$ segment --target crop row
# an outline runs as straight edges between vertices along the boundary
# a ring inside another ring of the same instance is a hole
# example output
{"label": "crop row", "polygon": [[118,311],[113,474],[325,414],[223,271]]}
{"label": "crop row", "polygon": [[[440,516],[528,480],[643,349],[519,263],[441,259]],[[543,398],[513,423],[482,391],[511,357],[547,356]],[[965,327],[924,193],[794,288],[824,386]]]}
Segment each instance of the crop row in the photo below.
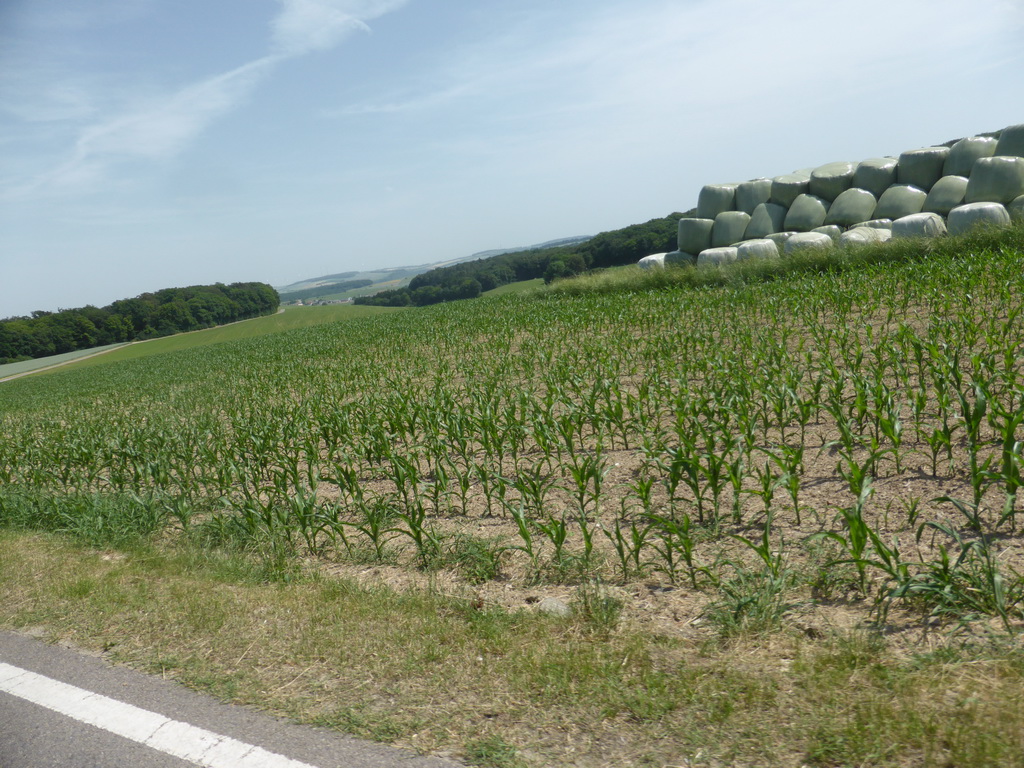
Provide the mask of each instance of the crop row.
{"label": "crop row", "polygon": [[511,536],[504,546],[536,579],[544,564],[575,562],[575,574],[604,573],[625,580],[656,572],[673,582],[724,587],[722,552],[740,570],[779,580],[800,541],[829,545],[833,563],[850,568],[850,587],[888,602],[903,597],[933,611],[1019,617],[1024,584],[1016,571],[1022,559],[1016,525],[1024,459],[1019,432],[1024,411],[1021,253],[1012,249],[991,249],[903,264],[794,277],[765,285],[524,300],[510,297],[330,325],[5,385],[0,413],[0,510],[19,493],[126,495],[160,507],[186,527],[196,522],[219,537],[276,538],[331,557],[364,549],[381,558],[399,540],[422,567],[438,560],[452,526],[481,517],[504,518]]}

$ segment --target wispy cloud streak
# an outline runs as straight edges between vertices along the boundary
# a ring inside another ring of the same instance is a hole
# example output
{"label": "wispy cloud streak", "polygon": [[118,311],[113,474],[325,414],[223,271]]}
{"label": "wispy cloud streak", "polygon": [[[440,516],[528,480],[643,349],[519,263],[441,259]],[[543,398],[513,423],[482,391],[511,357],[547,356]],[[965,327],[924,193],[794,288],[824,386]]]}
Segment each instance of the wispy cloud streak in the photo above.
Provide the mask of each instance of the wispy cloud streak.
{"label": "wispy cloud streak", "polygon": [[287,60],[335,47],[352,33],[370,30],[366,22],[402,7],[409,0],[280,0],[281,10],[270,24],[271,40],[270,52],[265,56],[228,71],[185,86],[174,92],[83,128],[78,135],[71,158],[30,182],[8,192],[7,197],[19,198],[46,191],[81,190],[103,180],[115,164],[134,160],[157,161],[173,157],[185,149],[219,118],[243,104],[267,76]]}

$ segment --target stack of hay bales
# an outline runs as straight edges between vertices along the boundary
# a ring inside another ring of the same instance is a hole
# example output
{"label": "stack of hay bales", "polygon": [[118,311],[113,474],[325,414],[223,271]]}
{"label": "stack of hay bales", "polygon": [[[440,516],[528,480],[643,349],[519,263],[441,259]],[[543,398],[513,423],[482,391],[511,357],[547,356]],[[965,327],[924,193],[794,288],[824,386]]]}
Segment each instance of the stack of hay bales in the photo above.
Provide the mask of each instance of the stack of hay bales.
{"label": "stack of hay bales", "polygon": [[760,178],[740,183],[706,185],[700,192],[695,217],[679,220],[677,250],[663,256],[663,263],[722,264],[746,259],[775,257],[808,248],[824,248],[880,242],[892,237],[928,237],[962,233],[978,226],[1004,226],[1015,220],[1024,220],[1024,123],[990,134],[969,137],[944,145],[911,150],[896,157],[874,158],[857,163],[837,162],[768,179]]}

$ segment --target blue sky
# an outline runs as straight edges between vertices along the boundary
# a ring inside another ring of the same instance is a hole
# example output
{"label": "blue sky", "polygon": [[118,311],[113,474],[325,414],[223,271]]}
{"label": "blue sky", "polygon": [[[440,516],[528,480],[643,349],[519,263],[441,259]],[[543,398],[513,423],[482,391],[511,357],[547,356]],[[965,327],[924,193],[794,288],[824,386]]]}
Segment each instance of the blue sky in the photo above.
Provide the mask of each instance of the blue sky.
{"label": "blue sky", "polygon": [[702,184],[776,175],[802,167],[889,154],[1024,122],[1024,2],[1015,0],[870,0],[836,3],[805,0],[219,0],[1,0],[0,5],[0,317],[108,302],[163,287],[257,279],[277,286],[326,273],[431,262],[484,250],[612,229],[692,207]]}

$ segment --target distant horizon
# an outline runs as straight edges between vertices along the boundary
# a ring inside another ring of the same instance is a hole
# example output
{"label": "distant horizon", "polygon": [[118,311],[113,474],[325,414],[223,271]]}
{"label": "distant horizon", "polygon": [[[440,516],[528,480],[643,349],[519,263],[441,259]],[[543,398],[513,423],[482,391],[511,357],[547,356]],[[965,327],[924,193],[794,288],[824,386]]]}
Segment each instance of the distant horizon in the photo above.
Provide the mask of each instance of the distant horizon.
{"label": "distant horizon", "polygon": [[695,206],[702,185],[782,174],[835,161],[894,154],[1024,122],[1024,3],[980,0],[967,12],[954,0],[864,0],[856,9],[804,0],[769,6],[754,0],[565,0],[561,3],[397,0],[227,0],[213,5],[195,0],[7,0],[0,13],[0,318],[110,302],[166,287],[252,281],[285,286],[302,277],[454,260],[512,243],[543,243],[575,233],[610,231]]}

